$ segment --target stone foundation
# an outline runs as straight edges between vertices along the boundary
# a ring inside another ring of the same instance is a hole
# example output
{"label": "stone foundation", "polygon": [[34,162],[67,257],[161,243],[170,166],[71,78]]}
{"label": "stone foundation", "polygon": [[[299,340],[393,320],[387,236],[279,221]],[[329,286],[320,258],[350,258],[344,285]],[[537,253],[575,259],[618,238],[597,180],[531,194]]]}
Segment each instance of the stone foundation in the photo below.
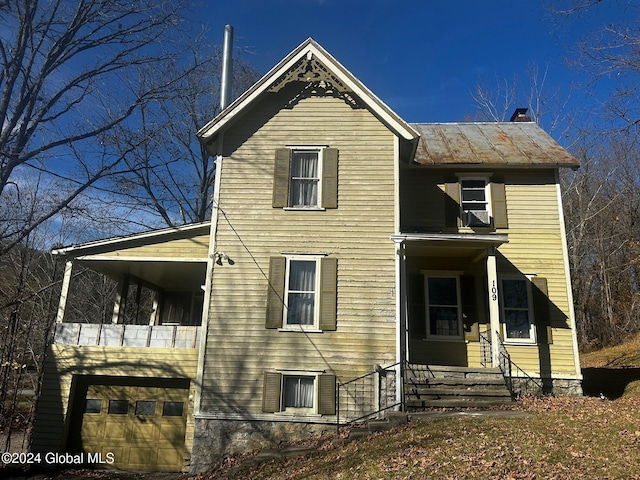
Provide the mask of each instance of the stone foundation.
{"label": "stone foundation", "polygon": [[252,451],[275,447],[281,444],[303,440],[313,435],[335,432],[335,425],[325,423],[321,424],[278,421],[223,420],[215,419],[196,418],[190,470],[191,473],[201,473],[224,458],[225,455]]}
{"label": "stone foundation", "polygon": [[[518,395],[533,395],[537,396],[544,395],[569,396],[583,396],[582,384],[581,380],[573,379],[556,379],[544,378],[542,379],[536,378],[534,383],[531,379],[523,378],[512,378],[513,391]],[[539,387],[541,383],[542,388]]]}

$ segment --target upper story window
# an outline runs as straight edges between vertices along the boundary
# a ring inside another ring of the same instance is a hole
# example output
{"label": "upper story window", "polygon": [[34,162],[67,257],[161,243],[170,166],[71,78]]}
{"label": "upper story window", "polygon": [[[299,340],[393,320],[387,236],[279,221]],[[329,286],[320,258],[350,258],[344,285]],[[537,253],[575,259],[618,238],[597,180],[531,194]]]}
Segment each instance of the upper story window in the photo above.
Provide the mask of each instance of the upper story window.
{"label": "upper story window", "polygon": [[500,229],[508,229],[508,221],[505,180],[497,175],[483,174],[475,176],[456,174],[445,178],[444,187],[446,197],[444,206],[445,222],[446,227],[480,227]]}
{"label": "upper story window", "polygon": [[489,184],[486,178],[466,178],[460,179],[462,219],[462,226],[486,226],[490,225],[491,219]]}
{"label": "upper story window", "polygon": [[321,150],[292,150],[291,155],[289,198],[288,207],[320,207],[318,200],[321,196],[322,181],[320,181],[321,163]]}
{"label": "upper story window", "polygon": [[335,148],[307,146],[283,148],[276,149],[274,173],[273,195],[272,206],[276,208],[303,209],[316,209],[320,210],[337,208],[337,198],[338,152]]}

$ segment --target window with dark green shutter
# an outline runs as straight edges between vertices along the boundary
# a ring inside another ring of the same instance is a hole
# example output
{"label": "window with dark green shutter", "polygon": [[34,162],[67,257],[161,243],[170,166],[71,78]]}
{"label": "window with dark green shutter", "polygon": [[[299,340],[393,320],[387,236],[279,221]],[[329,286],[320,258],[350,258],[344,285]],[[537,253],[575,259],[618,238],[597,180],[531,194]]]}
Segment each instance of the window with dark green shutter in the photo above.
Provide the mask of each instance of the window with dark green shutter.
{"label": "window with dark green shutter", "polygon": [[269,282],[267,296],[266,328],[283,329],[296,331],[331,330],[336,330],[337,302],[337,259],[320,255],[310,255],[299,254],[272,257],[270,261]]}
{"label": "window with dark green shutter", "polygon": [[307,414],[336,415],[336,376],[332,374],[323,374],[300,372],[276,372],[270,371],[264,373],[263,384],[262,411],[267,413],[286,412],[300,414]]}
{"label": "window with dark green shutter", "polygon": [[275,156],[272,204],[273,208],[312,209],[330,209],[337,208],[338,174],[338,150],[334,148],[306,147],[297,147],[295,148],[282,148],[276,149]]}

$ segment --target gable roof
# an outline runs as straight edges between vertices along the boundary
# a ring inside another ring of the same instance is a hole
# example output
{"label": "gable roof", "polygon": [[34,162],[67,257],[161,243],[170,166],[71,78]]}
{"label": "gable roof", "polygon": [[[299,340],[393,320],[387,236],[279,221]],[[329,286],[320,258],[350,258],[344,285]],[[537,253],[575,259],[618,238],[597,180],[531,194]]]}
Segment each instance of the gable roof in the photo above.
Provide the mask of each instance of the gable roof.
{"label": "gable roof", "polygon": [[250,88],[197,132],[197,136],[203,144],[208,144],[215,140],[217,134],[225,129],[242,111],[255,102],[264,94],[280,82],[297,79],[308,81],[318,72],[312,72],[307,75],[310,69],[306,68],[311,62],[316,62],[323,75],[328,78],[330,83],[339,85],[346,90],[354,93],[372,112],[382,122],[391,130],[405,140],[416,140],[418,133],[377,97],[352,74],[312,38],[308,38],[274,67]]}
{"label": "gable roof", "polygon": [[414,158],[415,162],[422,165],[439,166],[479,166],[486,165],[510,167],[534,166],[545,167],[565,167],[578,168],[580,163],[542,129],[537,124],[530,122],[507,122],[503,123],[459,123],[411,124],[421,135]]}

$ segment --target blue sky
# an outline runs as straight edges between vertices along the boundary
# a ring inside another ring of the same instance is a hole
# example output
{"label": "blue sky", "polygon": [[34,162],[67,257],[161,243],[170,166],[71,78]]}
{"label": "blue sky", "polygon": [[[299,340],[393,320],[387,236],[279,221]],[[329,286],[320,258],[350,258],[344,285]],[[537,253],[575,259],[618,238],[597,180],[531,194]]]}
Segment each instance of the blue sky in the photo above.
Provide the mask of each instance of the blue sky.
{"label": "blue sky", "polygon": [[[210,27],[209,36],[214,43],[221,43],[225,24],[233,24],[235,31],[235,55],[241,54],[263,74],[309,36],[315,39],[407,122],[440,122],[461,121],[476,108],[470,93],[482,78],[493,84],[499,79],[526,78],[528,65],[535,63],[541,68],[548,66],[548,87],[553,90],[560,87],[568,96],[571,85],[585,81],[582,73],[566,65],[567,47],[573,44],[578,35],[597,24],[598,18],[563,20],[550,14],[545,2],[534,0],[469,0],[447,1],[408,0],[404,1],[380,0],[215,0],[206,2],[198,16]],[[581,89],[574,89],[573,99],[582,103]]]}

